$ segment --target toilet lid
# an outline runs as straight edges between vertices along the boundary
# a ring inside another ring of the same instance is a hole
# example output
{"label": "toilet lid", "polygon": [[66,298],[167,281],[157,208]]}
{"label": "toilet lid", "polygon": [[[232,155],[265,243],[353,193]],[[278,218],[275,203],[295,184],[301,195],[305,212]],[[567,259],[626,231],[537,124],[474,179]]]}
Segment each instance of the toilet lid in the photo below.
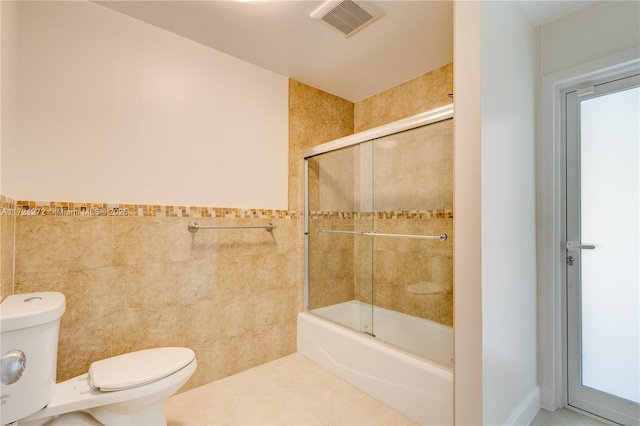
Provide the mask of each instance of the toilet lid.
{"label": "toilet lid", "polygon": [[109,358],[92,363],[89,369],[89,374],[91,386],[102,391],[117,391],[144,385],[159,380],[172,374],[186,366],[195,359],[195,354],[191,349],[179,347],[166,347],[138,351]]}

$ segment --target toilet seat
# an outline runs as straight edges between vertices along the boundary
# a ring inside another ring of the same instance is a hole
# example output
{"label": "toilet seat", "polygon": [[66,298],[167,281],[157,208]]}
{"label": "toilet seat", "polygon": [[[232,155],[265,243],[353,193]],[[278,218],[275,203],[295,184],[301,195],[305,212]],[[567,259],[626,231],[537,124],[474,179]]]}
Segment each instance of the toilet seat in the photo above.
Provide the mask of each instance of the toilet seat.
{"label": "toilet seat", "polygon": [[[153,381],[116,391],[102,391],[91,386],[90,382],[89,373],[55,384],[55,395],[46,407],[20,421],[19,425],[42,425],[41,420],[78,411],[83,411],[89,413],[103,424],[155,424],[154,421],[138,421],[127,413],[135,413],[145,406],[155,407],[151,416],[157,418],[164,418],[162,407],[162,401],[173,394],[191,377],[197,366],[197,362],[193,351],[187,348],[159,348],[159,351],[151,350],[138,351],[146,355],[136,355],[151,363],[166,364],[169,374]],[[166,353],[175,355],[182,352],[178,357],[178,363],[172,365],[167,361],[158,360],[165,349],[170,349]],[[131,355],[139,353],[134,352],[129,354],[122,355],[119,362],[123,363]],[[114,416],[126,415],[123,421],[117,420]],[[189,359],[186,365],[176,366],[183,363],[185,359]],[[173,349],[181,349],[174,352]],[[102,361],[109,361],[110,358]]]}
{"label": "toilet seat", "polygon": [[92,363],[89,369],[90,384],[92,388],[105,392],[119,391],[140,386],[159,380],[172,374],[181,369],[195,358],[192,350],[181,347],[163,347],[132,352],[98,361]]}

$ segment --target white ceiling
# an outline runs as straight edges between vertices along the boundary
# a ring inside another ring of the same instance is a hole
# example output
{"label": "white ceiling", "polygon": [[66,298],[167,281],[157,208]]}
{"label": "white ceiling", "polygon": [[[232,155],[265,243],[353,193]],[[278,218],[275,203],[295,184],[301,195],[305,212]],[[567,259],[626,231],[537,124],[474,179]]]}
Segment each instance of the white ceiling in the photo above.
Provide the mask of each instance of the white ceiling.
{"label": "white ceiling", "polygon": [[530,21],[536,26],[543,25],[559,18],[570,14],[578,10],[597,2],[597,0],[567,0],[563,1],[555,0],[519,0]]}
{"label": "white ceiling", "polygon": [[[284,76],[291,78],[354,102],[361,100],[453,61],[453,1],[413,0],[373,1],[386,15],[348,39],[308,16],[324,1],[258,1],[222,1],[218,0],[198,1],[183,0],[179,1],[145,0],[141,1],[95,1],[103,6],[180,35]],[[593,1],[527,1],[520,1],[533,23],[538,25],[583,7]]]}
{"label": "white ceiling", "polygon": [[358,101],[453,61],[453,26],[452,3],[448,1],[375,1],[376,5],[385,12],[385,16],[349,38],[308,17],[323,1],[105,1],[96,3],[180,35],[272,71],[352,101]]}

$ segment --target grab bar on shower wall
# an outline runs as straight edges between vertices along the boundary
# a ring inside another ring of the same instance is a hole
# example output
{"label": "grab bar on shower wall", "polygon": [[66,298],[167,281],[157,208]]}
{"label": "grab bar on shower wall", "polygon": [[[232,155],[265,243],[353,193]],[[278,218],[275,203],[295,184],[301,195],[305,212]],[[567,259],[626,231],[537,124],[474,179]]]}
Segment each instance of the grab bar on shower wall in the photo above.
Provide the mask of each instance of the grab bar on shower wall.
{"label": "grab bar on shower wall", "polygon": [[188,226],[188,230],[192,233],[196,233],[200,229],[253,229],[251,228],[259,229],[265,229],[270,232],[277,227],[274,224],[269,222],[265,225],[249,226],[206,226],[202,226],[195,222],[191,222]]}
{"label": "grab bar on shower wall", "polygon": [[398,234],[378,233],[374,232],[354,231],[343,231],[320,229],[316,229],[316,234],[325,233],[352,234],[355,234],[360,236],[385,237],[408,238],[446,241],[449,236],[445,233],[438,236],[421,235],[405,234]]}

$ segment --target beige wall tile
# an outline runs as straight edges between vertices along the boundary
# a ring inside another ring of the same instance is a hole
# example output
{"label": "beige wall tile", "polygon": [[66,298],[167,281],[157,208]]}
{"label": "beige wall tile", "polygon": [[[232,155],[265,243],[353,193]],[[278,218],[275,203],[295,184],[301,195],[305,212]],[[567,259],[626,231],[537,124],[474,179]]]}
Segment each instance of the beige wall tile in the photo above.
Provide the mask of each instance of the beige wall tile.
{"label": "beige wall tile", "polygon": [[[13,282],[14,267],[13,256],[14,252],[15,220],[15,215],[9,214],[0,215],[0,300],[14,293]],[[0,206],[0,210],[5,208],[9,209],[13,208],[13,204],[7,202],[6,207]]]}
{"label": "beige wall tile", "polygon": [[112,323],[101,318],[89,318],[79,321],[62,316],[59,338],[57,373],[58,381],[64,381],[87,372],[92,362],[111,356],[112,352]]}
{"label": "beige wall tile", "polygon": [[301,210],[303,206],[303,163],[302,152],[316,145],[352,134],[354,130],[354,114],[353,103],[299,82],[289,79],[289,210]]}
{"label": "beige wall tile", "polygon": [[453,92],[453,64],[451,63],[371,97],[356,103],[354,110],[354,131],[358,132],[385,124],[445,105],[453,102],[447,95]]}

